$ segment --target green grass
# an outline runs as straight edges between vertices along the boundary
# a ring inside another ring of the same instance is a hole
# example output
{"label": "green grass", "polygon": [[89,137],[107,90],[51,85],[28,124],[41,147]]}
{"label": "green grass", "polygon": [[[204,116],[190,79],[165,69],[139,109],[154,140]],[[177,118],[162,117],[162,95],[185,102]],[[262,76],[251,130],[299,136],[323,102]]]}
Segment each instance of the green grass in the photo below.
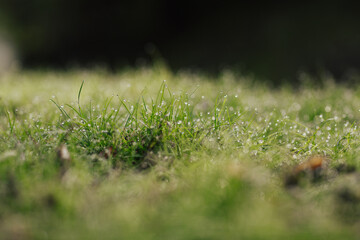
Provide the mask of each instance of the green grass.
{"label": "green grass", "polygon": [[[324,79],[324,87],[311,87],[305,84],[296,88],[285,86],[274,89],[241,76],[226,72],[214,79],[201,75],[186,73],[173,74],[163,67],[155,66],[149,69],[129,70],[113,75],[103,71],[23,72],[10,74],[0,77],[0,239],[280,239],[356,239],[360,237],[360,173],[360,135],[358,129],[360,117],[360,88],[334,84],[330,79]],[[292,170],[315,154],[327,159],[320,170],[307,169],[298,174]],[[287,178],[296,177],[296,183],[287,186]],[[65,155],[68,150],[71,158]]]}

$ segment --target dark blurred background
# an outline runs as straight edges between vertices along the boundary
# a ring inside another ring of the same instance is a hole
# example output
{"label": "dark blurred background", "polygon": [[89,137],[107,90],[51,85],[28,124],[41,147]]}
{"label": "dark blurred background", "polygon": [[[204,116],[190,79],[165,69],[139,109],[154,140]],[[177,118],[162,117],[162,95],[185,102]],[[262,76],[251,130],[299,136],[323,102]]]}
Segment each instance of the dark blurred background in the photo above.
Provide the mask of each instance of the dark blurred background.
{"label": "dark blurred background", "polygon": [[334,1],[290,1],[286,3],[246,1],[145,0],[120,1],[58,0],[0,0],[0,26],[5,37],[15,48],[21,65],[26,68],[39,67],[64,68],[74,65],[84,67],[100,64],[116,70],[123,67],[136,66],[163,58],[172,70],[185,69],[194,69],[216,74],[224,68],[231,68],[246,73],[252,73],[261,78],[270,79],[276,82],[296,79],[300,71],[316,74],[327,71],[343,81],[350,73],[356,73],[360,68],[360,10],[355,2],[342,0]]}

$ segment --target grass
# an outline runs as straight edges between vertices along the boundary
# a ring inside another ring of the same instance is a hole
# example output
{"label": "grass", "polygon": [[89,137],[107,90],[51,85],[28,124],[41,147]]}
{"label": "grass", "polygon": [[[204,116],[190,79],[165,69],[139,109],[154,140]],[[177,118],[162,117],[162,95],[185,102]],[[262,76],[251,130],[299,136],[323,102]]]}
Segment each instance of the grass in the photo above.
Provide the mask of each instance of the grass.
{"label": "grass", "polygon": [[[2,76],[0,82],[0,239],[259,239],[355,239],[359,238],[360,214],[359,160],[360,138],[358,127],[360,116],[360,88],[337,85],[327,78],[323,87],[311,87],[304,84],[295,89],[285,86],[274,89],[226,71],[216,79],[189,73],[174,74],[162,67],[156,66],[150,69],[127,70],[117,74],[110,74],[104,71],[22,72]],[[313,167],[311,160],[315,155],[321,160],[320,167]]]}

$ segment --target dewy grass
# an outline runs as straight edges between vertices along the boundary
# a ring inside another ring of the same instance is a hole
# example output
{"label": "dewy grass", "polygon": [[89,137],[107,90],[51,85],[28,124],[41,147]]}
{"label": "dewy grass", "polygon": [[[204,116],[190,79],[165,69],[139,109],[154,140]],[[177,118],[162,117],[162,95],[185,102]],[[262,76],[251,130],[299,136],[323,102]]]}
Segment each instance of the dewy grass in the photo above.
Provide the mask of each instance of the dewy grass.
{"label": "dewy grass", "polygon": [[351,88],[330,83],[320,90],[302,86],[295,91],[286,87],[273,89],[225,71],[215,82],[201,75],[185,73],[174,74],[159,65],[149,69],[128,70],[117,74],[102,72],[70,71],[61,73],[43,72],[22,72],[1,76],[0,82],[0,239],[235,239],[239,238],[252,239],[320,239],[359,239],[360,210],[359,165],[360,136],[358,126],[360,115],[360,89],[355,86]]}
{"label": "dewy grass", "polygon": [[77,107],[65,103],[68,110],[51,99],[59,110],[62,116],[59,123],[59,127],[66,131],[66,137],[72,139],[76,145],[83,147],[90,154],[94,153],[101,154],[108,150],[107,157],[111,157],[115,167],[119,161],[129,166],[134,166],[146,168],[155,163],[150,156],[160,151],[181,158],[183,154],[183,149],[187,147],[195,148],[201,146],[201,141],[208,135],[231,127],[233,118],[237,119],[238,115],[230,114],[226,105],[226,95],[222,100],[220,96],[216,98],[214,106],[209,113],[208,119],[202,118],[203,112],[196,114],[190,100],[191,95],[184,93],[177,97],[173,96],[165,81],[161,85],[155,99],[147,103],[144,96],[140,96],[136,102],[130,102],[117,96],[118,106],[110,108],[113,97],[106,99],[103,106],[95,108],[90,101],[87,108],[81,108],[80,101],[81,92],[84,84],[84,80],[79,89]]}

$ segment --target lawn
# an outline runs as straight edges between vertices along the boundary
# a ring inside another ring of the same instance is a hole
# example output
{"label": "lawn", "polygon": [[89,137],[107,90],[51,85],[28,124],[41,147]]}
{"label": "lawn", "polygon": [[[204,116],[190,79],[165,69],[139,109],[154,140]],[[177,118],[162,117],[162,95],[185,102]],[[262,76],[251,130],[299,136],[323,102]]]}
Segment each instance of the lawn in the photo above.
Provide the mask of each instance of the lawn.
{"label": "lawn", "polygon": [[358,126],[360,118],[360,87],[335,84],[330,77],[324,79],[322,85],[313,84],[311,79],[297,86],[281,86],[274,88],[240,75],[225,71],[215,78],[204,75],[184,72],[175,74],[160,65],[149,68],[124,70],[114,75],[102,70],[86,71],[75,70],[66,72],[34,71],[13,73],[0,76],[0,239],[280,239],[360,239],[360,136]]}

